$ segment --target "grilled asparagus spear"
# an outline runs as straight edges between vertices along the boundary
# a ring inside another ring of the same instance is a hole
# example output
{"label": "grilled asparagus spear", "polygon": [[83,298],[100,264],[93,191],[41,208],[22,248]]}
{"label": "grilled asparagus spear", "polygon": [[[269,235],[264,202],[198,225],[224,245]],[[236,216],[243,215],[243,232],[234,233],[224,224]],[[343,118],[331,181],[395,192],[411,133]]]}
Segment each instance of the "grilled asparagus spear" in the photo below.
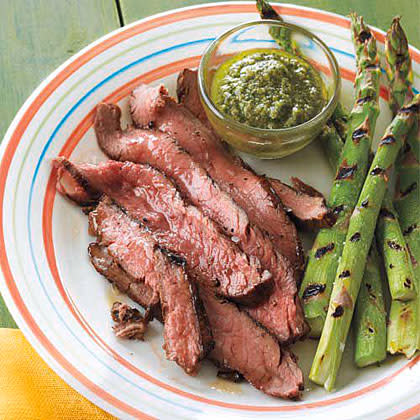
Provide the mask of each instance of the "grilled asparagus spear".
{"label": "grilled asparagus spear", "polygon": [[[420,145],[420,122],[418,117],[417,124],[417,129],[411,132],[407,140],[409,146],[400,157],[397,169],[397,190],[395,203],[404,237],[408,246],[413,267],[417,290],[417,299],[407,302],[392,301],[388,332],[388,352],[393,353],[402,353],[410,358],[420,347],[420,205],[420,155],[419,151]],[[415,331],[417,331],[417,340],[415,340]]]}
{"label": "grilled asparagus spear", "polygon": [[[393,354],[402,353],[410,358],[420,346],[420,226],[420,209],[419,204],[420,198],[419,191],[417,187],[420,179],[420,135],[418,121],[417,128],[413,127],[408,136],[405,147],[396,163],[396,168],[398,183],[395,204],[399,217],[401,227],[410,255],[410,259],[414,272],[413,282],[417,288],[417,299],[405,302],[401,302],[397,300],[392,300],[389,318],[388,337],[388,351]],[[400,24],[400,17],[395,17],[385,39],[386,71],[390,87],[390,100],[391,108],[394,113],[408,100],[412,98],[413,94],[411,86],[413,78],[407,38]]]}
{"label": "grilled asparagus spear", "polygon": [[[374,240],[369,252],[361,287],[358,298],[356,302],[355,315],[353,319],[353,324],[355,335],[355,348],[354,359],[357,366],[364,367],[382,361],[386,356],[386,315],[380,266],[380,260],[378,255],[377,246]],[[325,130],[327,135],[321,135],[318,140],[323,148],[332,168],[336,170],[341,153],[344,144],[334,130]]]}
{"label": "grilled asparagus spear", "polygon": [[408,47],[408,42],[404,32],[401,26],[399,17],[394,17],[390,28],[387,33],[385,41],[386,72],[390,87],[390,105],[394,116],[402,106],[413,97],[412,86],[413,79],[411,58],[410,57]]}
{"label": "grilled asparagus spear", "polygon": [[[416,296],[416,290],[413,269],[408,249],[395,212],[393,208],[391,196],[388,192],[385,197],[383,209],[381,211],[377,228],[377,237],[384,259],[390,291],[393,300],[413,300]],[[404,103],[412,98],[411,83],[412,78],[410,58],[408,52],[408,44],[399,22],[399,18],[395,17],[386,37],[386,56],[387,60],[386,71],[388,76],[390,88],[390,105],[394,115]]]}
{"label": "grilled asparagus spear", "polygon": [[364,367],[384,360],[386,356],[386,314],[384,301],[379,257],[375,240],[372,243],[367,259],[366,265],[359,294],[357,298],[353,322],[355,337],[355,348],[354,359],[357,366]]}
{"label": "grilled asparagus spear", "polygon": [[[286,28],[271,27],[269,32],[273,39],[287,52],[294,54],[298,54],[298,46],[292,41],[290,30]],[[256,0],[256,5],[262,19],[269,19],[283,22],[282,18],[267,1],[263,0]]]}
{"label": "grilled asparagus spear", "polygon": [[338,133],[334,125],[333,121],[330,120],[325,127],[317,139],[318,143],[323,150],[332,169],[336,172],[340,162],[340,157],[344,144],[342,137]]}
{"label": "grilled asparagus spear", "polygon": [[335,110],[331,119],[332,123],[333,123],[336,130],[343,142],[345,141],[347,132],[348,130],[348,124],[349,116],[347,111],[341,103],[338,103],[338,104]]}
{"label": "grilled asparagus spear", "polygon": [[356,94],[356,100],[349,119],[349,127],[346,140],[328,202],[329,206],[333,209],[337,217],[336,223],[330,228],[320,230],[308,257],[308,262],[300,291],[300,296],[303,300],[305,315],[312,330],[311,337],[319,337],[324,323],[339,259],[341,255],[350,217],[359,195],[368,167],[369,152],[379,110],[378,104],[379,78],[380,73],[375,39],[361,17],[352,15],[352,35],[356,51],[356,59],[358,70],[355,82]]}
{"label": "grilled asparagus spear", "polygon": [[[417,296],[415,300],[404,302],[397,300],[391,302],[388,331],[388,350],[391,354],[401,353],[410,358],[420,347],[420,205],[419,183],[420,179],[419,153],[415,154],[413,146],[401,154],[397,171],[398,182],[395,204],[399,217],[401,227],[409,252],[414,274],[414,279],[417,290]],[[420,143],[420,134],[417,130],[415,137],[411,131],[407,140],[407,145],[412,145],[416,141]],[[419,121],[416,126],[419,127]]]}
{"label": "grilled asparagus spear", "polygon": [[406,301],[415,299],[416,295],[415,277],[410,256],[398,219],[397,215],[392,203],[391,196],[387,190],[380,212],[376,232],[379,248],[383,256],[385,268],[387,275],[390,292],[393,300],[402,300]]}
{"label": "grilled asparagus spear", "polygon": [[334,284],[325,324],[310,373],[310,379],[329,390],[333,389],[341,361],[354,309],[364,271],[366,258],[374,236],[374,232],[382,201],[387,188],[389,171],[394,163],[407,135],[418,117],[420,105],[420,95],[416,95],[412,102],[401,108],[381,139],[379,146],[366,178],[355,209],[350,219],[344,247]]}

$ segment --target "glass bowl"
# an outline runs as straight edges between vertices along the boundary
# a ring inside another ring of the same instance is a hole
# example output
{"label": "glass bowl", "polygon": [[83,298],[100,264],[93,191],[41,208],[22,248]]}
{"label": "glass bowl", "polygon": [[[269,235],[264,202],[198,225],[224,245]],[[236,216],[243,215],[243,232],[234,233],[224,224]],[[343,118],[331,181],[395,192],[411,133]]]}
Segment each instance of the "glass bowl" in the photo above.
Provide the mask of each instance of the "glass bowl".
{"label": "glass bowl", "polygon": [[[261,20],[242,24],[231,29],[220,36],[208,46],[201,59],[199,67],[199,88],[201,100],[210,123],[221,138],[236,149],[261,158],[277,158],[287,156],[301,149],[315,139],[331,116],[337,104],[339,96],[341,83],[338,64],[333,54],[323,41],[310,32],[296,25],[270,20]],[[220,112],[213,102],[210,96],[210,89],[215,71],[224,61],[241,52],[257,48],[263,48],[282,49],[270,36],[270,29],[278,30],[283,27],[290,32],[294,44],[298,46],[301,56],[311,63],[318,71],[325,85],[327,97],[325,106],[318,114],[309,121],[293,127],[281,129],[265,129],[253,127],[236,121],[229,116]]]}

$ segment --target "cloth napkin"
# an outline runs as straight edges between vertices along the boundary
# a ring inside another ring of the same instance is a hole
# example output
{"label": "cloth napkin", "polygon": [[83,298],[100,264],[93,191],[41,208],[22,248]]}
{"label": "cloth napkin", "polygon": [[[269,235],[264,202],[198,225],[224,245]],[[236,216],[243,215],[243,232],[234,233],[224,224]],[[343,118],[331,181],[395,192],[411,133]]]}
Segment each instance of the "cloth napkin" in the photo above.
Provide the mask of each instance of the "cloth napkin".
{"label": "cloth napkin", "polygon": [[3,328],[0,332],[0,419],[5,420],[97,420],[106,420],[115,418],[101,410],[70,387],[49,368],[26,340],[20,330]]}

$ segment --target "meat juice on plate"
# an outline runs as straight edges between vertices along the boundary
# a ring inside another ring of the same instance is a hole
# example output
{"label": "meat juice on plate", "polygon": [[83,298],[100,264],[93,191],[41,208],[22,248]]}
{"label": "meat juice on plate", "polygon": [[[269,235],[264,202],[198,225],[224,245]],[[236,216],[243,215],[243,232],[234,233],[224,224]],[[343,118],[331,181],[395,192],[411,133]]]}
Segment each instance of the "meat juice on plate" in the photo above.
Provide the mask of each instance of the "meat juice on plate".
{"label": "meat juice on plate", "polygon": [[242,394],[243,392],[242,386],[240,383],[236,383],[222,378],[217,378],[217,379],[209,384],[210,388],[220,392],[223,392],[233,394]]}

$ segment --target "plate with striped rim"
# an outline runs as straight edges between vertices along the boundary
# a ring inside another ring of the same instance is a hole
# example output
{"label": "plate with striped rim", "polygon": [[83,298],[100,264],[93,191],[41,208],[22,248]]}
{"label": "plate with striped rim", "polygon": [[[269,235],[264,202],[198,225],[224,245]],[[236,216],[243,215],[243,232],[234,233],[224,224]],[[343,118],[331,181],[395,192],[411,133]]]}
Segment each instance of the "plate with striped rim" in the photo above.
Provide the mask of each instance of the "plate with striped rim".
{"label": "plate with striped rim", "polygon": [[[115,31],[93,43],[62,65],[37,88],[19,111],[6,134],[1,147],[0,186],[0,262],[2,270],[1,292],[18,324],[35,349],[64,380],[89,399],[109,412],[122,418],[212,418],[219,416],[242,418],[258,417],[277,418],[301,417],[322,418],[329,416],[344,418],[388,417],[409,418],[419,414],[420,367],[419,356],[409,360],[399,357],[390,358],[380,366],[356,369],[352,362],[352,342],[348,342],[335,393],[330,394],[310,383],[307,376],[317,343],[309,339],[294,346],[306,378],[306,388],[301,402],[279,400],[265,395],[245,383],[232,385],[216,380],[214,366],[205,363],[197,377],[186,376],[175,364],[165,360],[162,348],[161,327],[153,321],[145,342],[123,342],[113,336],[109,314],[110,303],[116,299],[123,300],[90,266],[86,249],[91,239],[88,234],[86,217],[79,210],[57,195],[51,171],[51,159],[61,154],[77,161],[95,162],[105,159],[97,147],[92,127],[95,104],[104,100],[121,104],[127,122],[127,95],[140,82],[155,84],[162,82],[174,93],[177,73],[185,67],[196,67],[205,48],[217,35],[238,24],[258,18],[254,4],[249,2],[223,2],[178,9],[150,17]],[[326,42],[338,60],[343,80],[342,101],[349,106],[353,100],[354,59],[347,18],[322,11],[286,4],[277,7],[284,20],[308,28]],[[327,195],[333,176],[323,155],[315,143],[295,155],[275,162],[246,158],[257,171],[285,180],[292,176],[299,176]],[[381,112],[376,131],[378,137],[390,120],[387,89],[381,86]],[[415,77],[414,87],[420,89],[420,52],[411,47]],[[383,52],[384,32],[374,29],[379,47]]]}

